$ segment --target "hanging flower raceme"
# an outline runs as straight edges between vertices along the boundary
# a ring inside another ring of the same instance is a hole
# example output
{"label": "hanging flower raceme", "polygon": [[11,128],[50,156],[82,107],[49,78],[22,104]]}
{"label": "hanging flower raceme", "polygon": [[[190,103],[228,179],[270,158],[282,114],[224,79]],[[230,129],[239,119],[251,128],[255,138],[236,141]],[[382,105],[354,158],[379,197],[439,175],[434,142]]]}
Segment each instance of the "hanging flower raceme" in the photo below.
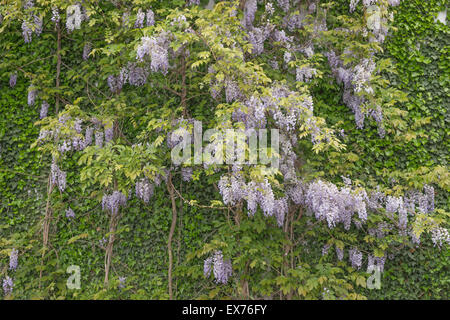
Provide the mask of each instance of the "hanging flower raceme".
{"label": "hanging flower raceme", "polygon": [[58,167],[55,159],[53,159],[51,166],[50,178],[53,186],[57,186],[62,193],[65,190],[66,186],[66,172],[59,169],[59,167]]}
{"label": "hanging flower raceme", "polygon": [[5,296],[9,296],[12,293],[14,285],[12,278],[8,276],[6,276],[3,280],[3,288],[4,294]]}
{"label": "hanging flower raceme", "polygon": [[137,49],[137,59],[142,62],[146,56],[150,56],[151,61],[150,65],[152,72],[156,72],[161,71],[164,75],[167,74],[169,66],[169,32],[161,32],[158,36],[154,37],[143,37],[140,44]]}
{"label": "hanging flower raceme", "polygon": [[73,210],[69,207],[66,211],[66,217],[70,220],[74,219],[75,218],[75,214]]}
{"label": "hanging flower raceme", "polygon": [[362,253],[357,249],[350,249],[349,252],[349,258],[353,268],[358,269],[360,269],[362,265]]}
{"label": "hanging flower raceme", "polygon": [[27,101],[29,106],[33,106],[35,103],[36,98],[37,94],[37,90],[33,88],[34,87],[30,85],[29,89],[28,90],[28,101]]}
{"label": "hanging flower raceme", "polygon": [[204,273],[205,277],[209,277],[212,269],[216,282],[222,284],[226,284],[229,278],[232,274],[232,267],[231,260],[224,261],[222,251],[219,250],[214,253],[213,257],[207,258],[204,262]]}
{"label": "hanging flower raceme", "polygon": [[14,248],[11,252],[10,254],[9,269],[12,270],[16,270],[18,266],[18,250]]}
{"label": "hanging flower raceme", "polygon": [[47,101],[43,101],[41,106],[40,115],[40,119],[42,119],[46,117],[47,117],[49,106],[48,102]]}
{"label": "hanging flower raceme", "polygon": [[105,194],[103,197],[102,202],[102,210],[108,212],[112,215],[117,215],[119,211],[120,207],[124,207],[127,203],[127,199],[125,195],[119,191],[115,191],[110,195]]}
{"label": "hanging flower raceme", "polygon": [[9,84],[11,88],[14,88],[17,82],[17,73],[12,73],[10,76]]}
{"label": "hanging flower raceme", "polygon": [[149,203],[151,197],[153,196],[154,192],[154,185],[147,180],[146,178],[136,182],[135,191],[137,198],[141,199],[142,200],[147,204]]}

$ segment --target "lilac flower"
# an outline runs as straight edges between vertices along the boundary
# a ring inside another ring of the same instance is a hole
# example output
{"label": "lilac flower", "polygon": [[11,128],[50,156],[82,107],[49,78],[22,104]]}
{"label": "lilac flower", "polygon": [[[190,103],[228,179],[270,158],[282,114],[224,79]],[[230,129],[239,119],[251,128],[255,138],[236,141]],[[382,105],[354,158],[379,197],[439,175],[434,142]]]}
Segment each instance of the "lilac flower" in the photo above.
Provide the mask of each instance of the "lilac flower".
{"label": "lilac flower", "polygon": [[278,61],[274,59],[274,60],[269,61],[269,65],[275,70],[278,70],[279,68]]}
{"label": "lilac flower", "polygon": [[11,252],[10,256],[9,269],[12,270],[16,270],[18,265],[18,250],[14,248]]}
{"label": "lilac flower", "polygon": [[189,4],[190,6],[195,5],[200,5],[200,0],[189,0]]}
{"label": "lilac flower", "polygon": [[413,243],[417,245],[421,244],[420,243],[420,234],[418,238],[415,233],[414,233],[412,229],[411,229],[409,233],[409,234],[411,237],[412,244]]}
{"label": "lilac flower", "polygon": [[41,106],[40,115],[40,119],[42,119],[46,117],[47,117],[49,106],[48,102],[47,101],[43,101]]}
{"label": "lilac flower", "polygon": [[128,12],[124,12],[122,15],[122,25],[124,28],[128,28],[128,27],[130,23],[130,13]]}
{"label": "lilac flower", "polygon": [[74,219],[75,218],[75,214],[73,210],[69,207],[66,211],[66,217],[70,220]]}
{"label": "lilac flower", "polygon": [[9,296],[12,292],[14,285],[13,280],[8,276],[6,276],[4,280],[3,278],[3,288],[4,294],[5,296]]}
{"label": "lilac flower", "polygon": [[72,145],[70,140],[63,140],[62,144],[61,145],[60,144],[58,149],[61,154],[68,152],[72,150]]}
{"label": "lilac flower", "polygon": [[348,188],[343,188],[340,190],[333,184],[317,180],[310,184],[306,192],[306,203],[308,207],[315,215],[318,220],[326,220],[330,228],[334,228],[337,223],[342,222],[347,231],[350,227],[353,213],[357,212],[360,219],[364,222],[367,217],[365,203],[362,194],[356,194]]}
{"label": "lilac flower", "polygon": [[15,87],[17,80],[17,73],[11,73],[10,77],[9,84],[11,88]]}
{"label": "lilac flower", "polygon": [[378,0],[363,0],[363,5],[366,7],[368,7],[372,5],[377,3]]}
{"label": "lilac flower", "polygon": [[287,18],[287,27],[290,32],[292,32],[296,30],[297,28],[301,28],[303,22],[304,16],[299,14],[294,14],[285,18]]}
{"label": "lilac flower", "polygon": [[232,204],[233,204],[233,200],[232,191],[230,187],[229,177],[224,175],[224,176],[221,177],[218,183],[218,186],[220,194],[222,195],[223,201],[225,205]]}

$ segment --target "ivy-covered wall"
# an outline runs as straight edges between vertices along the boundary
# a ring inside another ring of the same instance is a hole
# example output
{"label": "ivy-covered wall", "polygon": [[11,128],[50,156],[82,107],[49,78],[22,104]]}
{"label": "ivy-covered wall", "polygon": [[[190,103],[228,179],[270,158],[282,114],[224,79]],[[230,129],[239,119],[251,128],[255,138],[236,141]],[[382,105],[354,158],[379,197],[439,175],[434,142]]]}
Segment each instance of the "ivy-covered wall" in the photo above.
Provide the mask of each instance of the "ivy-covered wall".
{"label": "ivy-covered wall", "polygon": [[[118,231],[119,243],[114,250],[113,282],[117,286],[119,277],[127,277],[126,288],[107,291],[103,291],[104,241],[108,226],[107,216],[102,215],[99,202],[83,197],[73,200],[71,194],[88,194],[94,190],[82,190],[75,181],[79,181],[79,173],[69,170],[67,195],[55,194],[54,219],[50,232],[51,248],[46,253],[47,264],[41,265],[41,252],[34,243],[41,241],[41,227],[37,223],[42,218],[46,205],[48,171],[52,160],[29,147],[38,138],[39,128],[33,124],[39,119],[39,106],[29,107],[26,100],[30,79],[28,73],[17,68],[18,78],[14,88],[9,88],[10,70],[27,64],[27,69],[34,74],[46,74],[38,71],[55,68],[55,58],[47,58],[55,49],[53,35],[43,34],[43,39],[49,39],[47,48],[32,43],[24,46],[19,30],[15,36],[4,43],[16,43],[15,47],[6,47],[0,43],[3,59],[0,66],[0,246],[7,246],[11,237],[29,251],[20,256],[21,271],[17,275],[15,285],[16,295],[22,298],[102,298],[167,299],[167,240],[170,224],[167,192],[164,188],[157,190],[150,207],[135,203],[124,217]],[[332,125],[342,120],[342,114],[348,115],[342,126],[347,146],[346,161],[342,161],[341,154],[331,152],[317,156],[318,171],[328,172],[331,178],[337,179],[342,175],[379,184],[390,184],[389,178],[398,173],[398,179],[412,186],[421,185],[422,176],[440,174],[439,170],[430,170],[431,166],[448,166],[449,148],[449,87],[450,75],[449,52],[449,27],[435,20],[435,16],[449,4],[444,0],[406,0],[396,8],[394,30],[385,44],[384,55],[394,60],[396,74],[389,79],[390,85],[408,94],[408,100],[400,106],[409,112],[408,123],[402,129],[408,143],[398,143],[390,136],[378,137],[376,125],[368,122],[363,130],[356,132],[353,113],[343,104],[338,85],[331,80],[327,88],[315,93],[317,110]],[[434,248],[428,238],[420,246],[430,249],[411,248],[401,255],[392,258],[383,274],[381,290],[363,290],[368,299],[449,299],[450,279],[447,269],[450,260],[449,251]],[[201,277],[201,273],[190,274],[189,266],[202,264],[203,260],[188,255],[209,240],[215,231],[207,220],[226,221],[211,210],[193,207],[178,201],[181,209],[174,243],[175,263],[175,291],[178,298],[199,298],[211,291],[207,284],[191,280]],[[77,70],[66,68],[60,89],[62,98],[68,101],[86,91],[86,82],[99,71],[84,65],[81,57],[82,47],[68,48],[71,42],[67,41],[61,56],[72,65],[80,65]],[[187,189],[179,176],[173,179],[186,199],[207,200],[212,198],[199,182],[192,182]],[[70,265],[80,265],[82,272],[82,291],[71,291],[66,288],[66,268]],[[448,209],[450,204],[445,186],[436,195],[436,203]],[[74,209],[77,219],[69,223],[64,215],[68,205]],[[66,169],[75,168],[78,158],[64,164]],[[23,57],[12,62],[11,52],[21,52]],[[34,81],[53,83],[54,79],[34,79]],[[7,260],[6,252],[0,252],[0,259]],[[318,241],[316,250],[320,252],[323,243]],[[100,70],[104,81],[108,70]],[[45,275],[40,278],[35,277],[40,271]],[[351,136],[344,132],[354,132]]]}

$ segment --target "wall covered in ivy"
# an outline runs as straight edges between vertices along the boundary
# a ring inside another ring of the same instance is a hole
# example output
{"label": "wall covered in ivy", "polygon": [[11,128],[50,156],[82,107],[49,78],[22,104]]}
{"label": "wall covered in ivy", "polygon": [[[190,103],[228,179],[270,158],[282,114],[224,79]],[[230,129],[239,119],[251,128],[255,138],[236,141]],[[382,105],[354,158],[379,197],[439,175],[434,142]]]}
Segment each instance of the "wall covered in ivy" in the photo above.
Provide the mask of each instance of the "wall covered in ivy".
{"label": "wall covered in ivy", "polygon": [[[150,205],[143,205],[134,198],[117,231],[118,243],[115,247],[111,275],[112,290],[104,290],[105,241],[108,236],[108,220],[102,210],[96,189],[79,186],[80,174],[76,169],[79,158],[75,157],[63,164],[67,173],[67,192],[47,194],[51,156],[39,153],[32,145],[39,135],[39,116],[42,100],[48,100],[53,107],[56,101],[51,100],[55,93],[60,95],[59,109],[66,103],[73,104],[76,97],[90,93],[96,80],[106,83],[108,70],[97,70],[82,59],[83,46],[69,38],[63,38],[61,85],[42,94],[38,103],[31,107],[26,103],[30,82],[52,88],[55,78],[35,77],[54,69],[57,63],[54,32],[40,35],[47,45],[43,48],[42,41],[24,45],[18,21],[17,33],[0,34],[0,175],[0,267],[7,266],[10,244],[23,248],[19,257],[20,268],[15,277],[14,296],[23,299],[37,298],[66,299],[167,299],[168,265],[167,244],[172,212],[169,206],[168,191],[164,188],[156,189]],[[346,154],[329,151],[316,156],[308,164],[317,170],[318,175],[336,181],[343,176],[362,181],[367,184],[391,186],[400,181],[412,187],[421,187],[428,177],[438,178],[448,167],[449,154],[450,64],[449,59],[450,31],[448,26],[436,20],[436,15],[448,6],[447,1],[432,0],[428,1],[404,0],[395,10],[394,28],[384,45],[380,58],[391,58],[394,63],[395,74],[386,74],[391,86],[407,94],[408,99],[401,103],[400,109],[409,111],[406,123],[400,120],[397,127],[402,133],[401,142],[388,134],[383,138],[378,137],[376,122],[367,121],[363,130],[356,130],[354,115],[343,102],[339,86],[329,72],[313,90],[316,109],[330,124],[344,129],[342,136],[347,147]],[[180,175],[175,175],[172,182],[182,193],[184,199],[176,199],[179,212],[173,245],[174,261],[174,293],[177,298],[215,298],[214,284],[195,280],[203,277],[203,260],[193,254],[212,238],[219,226],[228,220],[213,210],[189,205],[190,200],[206,203],[218,192],[213,188],[205,189],[201,181],[185,183]],[[449,299],[450,277],[448,273],[450,255],[448,250],[436,248],[428,237],[418,246],[412,246],[398,255],[389,258],[382,276],[380,290],[359,289],[360,293],[370,299]],[[38,244],[42,241],[42,219],[50,201],[53,210],[48,250],[44,251]],[[81,290],[69,290],[66,285],[68,275],[65,270],[71,265],[81,266]],[[436,189],[436,205],[450,211],[449,185],[438,185]],[[326,262],[320,253],[327,235],[318,234],[312,254]],[[163,94],[158,100],[145,107],[157,113],[157,106],[170,102]],[[146,93],[138,89],[122,99],[130,101],[144,97]],[[10,88],[10,73],[17,73],[17,84]],[[67,208],[74,209],[76,219],[66,219]],[[265,222],[255,219],[254,228],[266,228]],[[126,123],[131,133],[142,124]],[[126,277],[125,285],[119,287],[119,278]],[[82,32],[69,36],[82,40]],[[49,114],[55,115],[59,110],[50,109]],[[394,119],[402,115],[386,115]],[[395,132],[389,126],[387,132]]]}

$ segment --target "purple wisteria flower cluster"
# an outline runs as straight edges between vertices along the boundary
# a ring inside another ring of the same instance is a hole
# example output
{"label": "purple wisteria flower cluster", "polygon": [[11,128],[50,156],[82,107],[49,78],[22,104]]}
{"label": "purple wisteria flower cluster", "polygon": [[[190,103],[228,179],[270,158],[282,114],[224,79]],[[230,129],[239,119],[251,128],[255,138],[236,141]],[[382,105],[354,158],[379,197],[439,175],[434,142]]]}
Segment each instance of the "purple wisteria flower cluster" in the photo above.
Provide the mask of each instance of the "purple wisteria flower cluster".
{"label": "purple wisteria flower cluster", "polygon": [[53,7],[52,9],[52,13],[51,22],[52,20],[55,24],[59,24],[60,19],[60,15],[59,10],[57,7]]}
{"label": "purple wisteria flower cluster", "polygon": [[209,277],[212,269],[216,283],[227,284],[228,280],[232,275],[232,267],[231,260],[224,261],[222,251],[219,250],[215,252],[213,256],[208,258],[204,261],[204,276]]}
{"label": "purple wisteria flower cluster", "polygon": [[12,292],[13,291],[14,283],[11,277],[7,276],[3,279],[3,288],[4,294],[5,296],[9,296]]}
{"label": "purple wisteria flower cluster", "polygon": [[70,220],[74,219],[75,217],[75,212],[70,207],[66,210],[65,214],[66,212],[66,217]]}
{"label": "purple wisteria flower cluster", "polygon": [[11,88],[14,88],[17,82],[17,77],[18,77],[16,72],[12,73],[11,73],[10,77],[9,84]]}
{"label": "purple wisteria flower cluster", "polygon": [[357,249],[353,248],[349,250],[349,259],[353,268],[358,269],[360,269],[362,265],[362,253]]}
{"label": "purple wisteria flower cluster", "polygon": [[10,254],[9,269],[15,271],[17,269],[18,265],[18,250],[14,248],[11,252]]}
{"label": "purple wisteria flower cluster", "polygon": [[270,184],[267,179],[261,182],[250,181],[247,184],[239,173],[235,173],[230,177],[226,175],[221,177],[218,183],[218,187],[223,200],[224,204],[229,205],[235,205],[241,201],[246,200],[247,202],[248,215],[252,216],[257,212],[258,204],[266,217],[275,216],[279,226],[283,226],[284,219],[288,209],[287,198],[275,199],[274,193]]}
{"label": "purple wisteria flower cluster", "polygon": [[155,19],[154,12],[150,9],[149,9],[145,12],[140,8],[139,7],[136,17],[134,28],[144,28],[144,22],[146,27],[153,26],[155,23]]}
{"label": "purple wisteria flower cluster", "polygon": [[440,248],[445,244],[450,245],[450,235],[447,229],[440,227],[435,227],[431,232],[431,238],[434,245]]}
{"label": "purple wisteria flower cluster", "polygon": [[66,179],[67,175],[65,171],[63,171],[59,168],[55,159],[53,159],[51,166],[50,179],[53,186],[57,186],[62,193],[66,188]]}
{"label": "purple wisteria flower cluster", "polygon": [[37,95],[37,91],[31,84],[30,87],[28,89],[28,95],[27,102],[29,106],[33,106],[35,103]]}
{"label": "purple wisteria flower cluster", "polygon": [[358,193],[346,187],[339,190],[337,186],[331,183],[324,182],[321,180],[317,180],[310,184],[306,192],[306,205],[315,215],[316,219],[321,220],[325,220],[330,228],[334,228],[339,223],[343,223],[346,230],[349,230],[351,224],[353,215],[357,212],[359,219],[363,222],[367,220],[367,212],[366,203],[363,199],[367,196],[363,193]]}
{"label": "purple wisteria flower cluster", "polygon": [[170,33],[163,31],[158,36],[154,37],[143,37],[140,44],[137,49],[137,59],[142,62],[146,56],[150,56],[151,62],[150,67],[152,72],[156,72],[161,71],[164,75],[167,74],[169,66],[169,55]]}
{"label": "purple wisteria flower cluster", "polygon": [[32,34],[35,33],[37,37],[42,33],[43,29],[43,19],[37,15],[34,9],[34,1],[28,1],[24,3],[24,9],[28,11],[22,23],[22,34],[24,38],[25,43],[30,43],[32,40]]}
{"label": "purple wisteria flower cluster", "polygon": [[127,203],[127,199],[125,195],[119,191],[116,190],[110,195],[105,194],[102,199],[102,210],[108,212],[112,215],[117,215],[119,211],[120,207],[124,207]]}
{"label": "purple wisteria flower cluster", "polygon": [[143,200],[146,204],[149,203],[150,199],[153,195],[154,191],[154,185],[146,178],[136,182],[135,191],[137,198]]}
{"label": "purple wisteria flower cluster", "polygon": [[40,115],[40,119],[42,119],[46,117],[47,117],[48,112],[49,108],[49,105],[47,101],[43,101],[41,105]]}

